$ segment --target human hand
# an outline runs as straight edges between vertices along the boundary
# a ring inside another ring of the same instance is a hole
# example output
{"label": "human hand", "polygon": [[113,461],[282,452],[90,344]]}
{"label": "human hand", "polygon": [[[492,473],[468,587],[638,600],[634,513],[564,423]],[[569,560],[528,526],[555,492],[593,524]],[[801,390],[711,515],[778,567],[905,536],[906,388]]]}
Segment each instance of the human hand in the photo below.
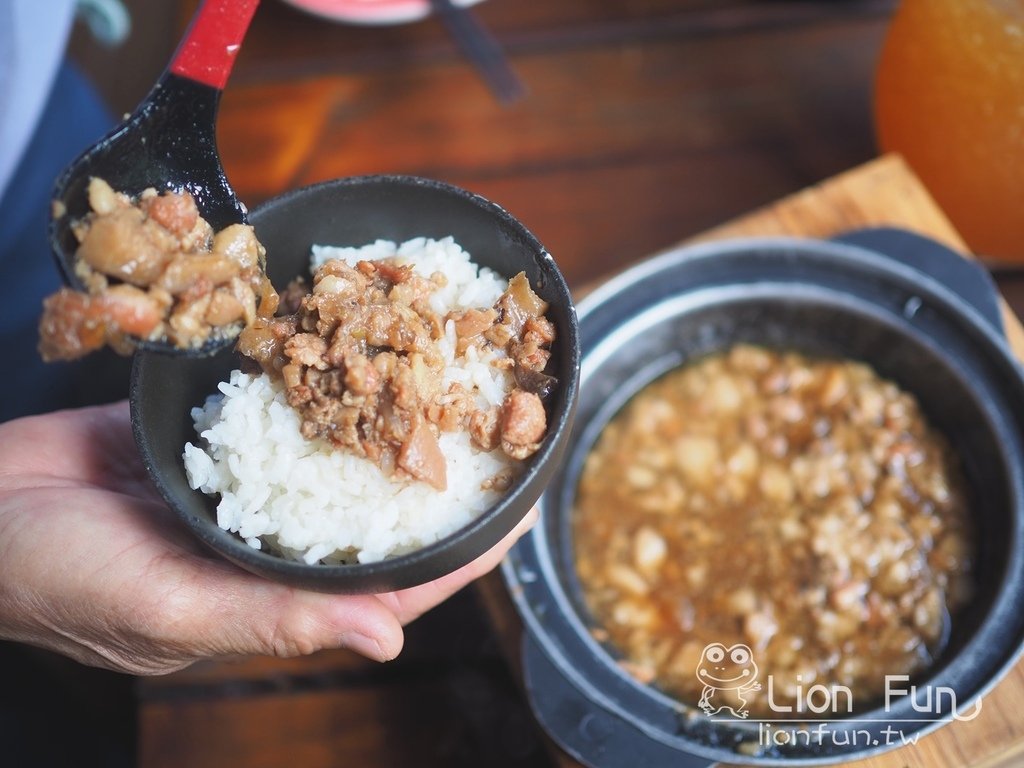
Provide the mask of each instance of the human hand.
{"label": "human hand", "polygon": [[121,404],[54,413],[0,424],[0,637],[46,647],[87,664],[137,674],[160,674],[182,668],[200,659],[243,654],[298,656],[326,648],[346,647],[381,662],[398,656],[403,643],[403,626],[496,566],[514,542],[536,522],[536,509],[493,549],[466,567],[425,585],[381,595],[338,596],[301,591],[253,576],[209,553],[182,528],[151,485],[132,440],[128,405]]}

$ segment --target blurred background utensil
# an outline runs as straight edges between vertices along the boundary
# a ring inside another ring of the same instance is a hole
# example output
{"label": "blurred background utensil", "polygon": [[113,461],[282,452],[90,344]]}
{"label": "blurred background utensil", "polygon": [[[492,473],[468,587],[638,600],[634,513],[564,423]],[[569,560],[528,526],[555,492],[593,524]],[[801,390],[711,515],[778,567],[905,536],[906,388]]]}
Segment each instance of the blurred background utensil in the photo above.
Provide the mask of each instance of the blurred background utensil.
{"label": "blurred background utensil", "polygon": [[526,86],[511,67],[503,51],[491,33],[476,18],[471,11],[448,0],[430,0],[434,12],[444,25],[463,54],[475,67],[498,101],[505,105],[509,105],[523,98],[527,91]]}
{"label": "blurred background utensil", "polygon": [[[220,97],[259,0],[206,0],[196,13],[166,72],[130,117],[68,166],[56,182],[53,194],[56,215],[50,216],[50,244],[64,279],[71,286],[81,290],[83,286],[75,271],[77,242],[70,224],[90,211],[86,192],[92,176],[104,179],[116,190],[133,196],[148,188],[185,190],[193,195],[201,215],[217,230],[246,220],[246,213],[225,176],[216,144],[215,126]],[[191,349],[180,349],[166,342],[139,341],[137,349],[189,356],[206,356],[234,341],[228,337]]]}

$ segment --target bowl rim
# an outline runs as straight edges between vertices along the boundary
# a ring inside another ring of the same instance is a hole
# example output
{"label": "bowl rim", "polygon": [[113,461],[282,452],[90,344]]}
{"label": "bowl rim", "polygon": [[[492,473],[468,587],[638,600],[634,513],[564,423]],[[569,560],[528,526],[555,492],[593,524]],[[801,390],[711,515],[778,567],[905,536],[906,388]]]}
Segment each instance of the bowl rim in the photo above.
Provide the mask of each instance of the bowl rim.
{"label": "bowl rim", "polygon": [[[199,539],[225,557],[268,578],[271,571],[280,581],[338,593],[365,593],[379,590],[382,582],[388,583],[387,592],[418,585],[452,572],[468,564],[497,544],[520,520],[496,527],[494,520],[508,516],[510,506],[520,501],[520,494],[539,481],[546,484],[567,441],[575,412],[579,380],[579,325],[571,292],[553,257],[525,225],[498,204],[481,195],[440,180],[404,174],[371,174],[331,179],[288,191],[265,201],[249,212],[249,222],[257,228],[261,213],[292,204],[307,197],[346,188],[396,186],[420,189],[454,198],[496,218],[496,228],[508,228],[529,251],[552,285],[551,294],[566,298],[566,327],[558,327],[560,343],[565,345],[565,357],[570,363],[560,376],[559,389],[548,430],[540,447],[503,497],[466,524],[438,540],[410,552],[367,563],[339,564],[308,564],[252,548],[236,534],[220,528],[215,519],[195,515],[176,503],[174,491],[168,486],[149,449],[139,408],[140,392],[144,384],[146,360],[159,353],[137,352],[132,361],[130,396],[133,433],[145,467],[165,502]],[[467,548],[473,556],[456,558],[454,568],[441,563],[445,556],[464,542],[481,537],[480,545]],[[421,568],[429,578],[416,573]]]}
{"label": "bowl rim", "polygon": [[[981,335],[989,349],[1014,375],[1018,382],[1024,381],[1024,366],[1009,349],[1007,342],[979,310],[930,275],[863,246],[834,240],[786,237],[747,237],[680,246],[663,251],[609,278],[576,304],[582,333],[587,319],[638,283],[680,266],[729,255],[764,252],[776,258],[788,252],[837,261],[887,282],[895,280],[958,316],[967,328],[966,333]],[[554,564],[559,558],[550,544],[544,525],[527,533],[513,548],[500,570],[526,629],[544,656],[590,703],[612,714],[655,741],[679,749],[662,731],[618,704],[607,687],[583,674],[568,654],[600,645],[588,635],[584,618],[578,615]],[[792,766],[836,763],[882,753],[900,745],[884,745],[820,756],[778,757],[749,757],[731,751],[726,747],[707,745],[680,733],[674,736],[686,742],[685,751],[709,759],[746,764]],[[1009,609],[1006,604],[1024,565],[1024,553],[1012,549],[1007,556],[1006,572],[993,593],[993,602],[965,646],[951,661],[971,645],[983,628],[990,628],[993,612]],[[1013,650],[1005,654],[985,681],[965,699],[956,701],[961,712],[986,695],[1024,655],[1024,645],[1019,637]],[[693,289],[682,289],[664,297],[631,316],[621,318],[612,331],[600,331],[598,341],[582,355],[581,393],[586,385],[588,361],[619,328],[668,301],[684,296],[692,290],[710,290],[706,285]],[[1017,539],[1024,516],[1024,469],[1007,461],[1008,501]],[[687,712],[686,705],[638,681],[614,664],[605,664],[602,658],[601,665],[641,695]],[[916,730],[922,736],[951,720],[947,715]],[[553,487],[548,486],[540,501],[543,512],[550,509]],[[793,277],[786,282],[815,283]],[[576,444],[582,437],[582,433],[569,439]],[[569,648],[562,642],[567,636],[573,647]]]}

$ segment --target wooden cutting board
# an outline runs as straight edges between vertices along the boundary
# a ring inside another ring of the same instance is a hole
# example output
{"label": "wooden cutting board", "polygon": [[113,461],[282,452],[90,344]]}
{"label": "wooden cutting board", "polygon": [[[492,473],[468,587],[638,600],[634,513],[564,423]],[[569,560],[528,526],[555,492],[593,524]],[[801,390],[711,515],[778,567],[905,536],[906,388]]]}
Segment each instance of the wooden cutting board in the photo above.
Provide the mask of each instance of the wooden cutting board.
{"label": "wooden cutting board", "polygon": [[[853,229],[874,226],[895,226],[918,232],[967,254],[965,243],[906,164],[898,156],[885,156],[692,238],[685,244],[746,236],[791,236],[824,238]],[[974,721],[950,723],[916,743],[873,758],[848,763],[856,768],[1009,768],[1024,765],[1024,662],[1020,663],[984,698],[982,711]],[[512,664],[518,668],[522,627],[498,575],[492,574],[476,584]],[[1003,309],[1007,335],[1015,354],[1024,361],[1024,327],[1004,302]],[[557,764],[566,768],[580,765],[551,744]]]}

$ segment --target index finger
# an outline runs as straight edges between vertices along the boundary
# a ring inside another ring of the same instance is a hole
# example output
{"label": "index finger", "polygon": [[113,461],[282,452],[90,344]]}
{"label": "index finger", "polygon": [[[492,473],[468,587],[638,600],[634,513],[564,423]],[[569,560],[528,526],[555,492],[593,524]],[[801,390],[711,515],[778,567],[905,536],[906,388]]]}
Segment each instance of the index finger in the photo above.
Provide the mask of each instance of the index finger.
{"label": "index finger", "polygon": [[494,569],[501,561],[515,543],[536,524],[539,517],[538,507],[534,507],[527,514],[498,544],[475,560],[463,567],[432,582],[403,590],[382,594],[377,596],[395,615],[405,625],[445,600],[476,579]]}

